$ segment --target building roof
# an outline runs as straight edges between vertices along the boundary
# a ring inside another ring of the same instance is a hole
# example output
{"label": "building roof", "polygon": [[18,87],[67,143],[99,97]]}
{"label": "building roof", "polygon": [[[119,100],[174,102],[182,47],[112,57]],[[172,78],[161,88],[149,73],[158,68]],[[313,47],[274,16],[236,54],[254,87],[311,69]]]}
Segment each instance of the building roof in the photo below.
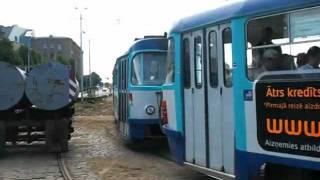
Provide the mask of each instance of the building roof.
{"label": "building roof", "polygon": [[8,38],[13,27],[14,26],[4,26],[0,25],[0,31],[4,34],[2,35],[6,38]]}
{"label": "building roof", "polygon": [[43,37],[34,37],[33,40],[34,41],[40,40],[41,42],[41,40],[46,41],[54,40],[63,41],[71,41],[75,47],[78,47],[76,48],[80,49],[79,45],[71,38],[69,37],[58,37],[50,35],[51,36]]}
{"label": "building roof", "polygon": [[281,12],[289,10],[293,10],[302,7],[311,7],[316,5],[320,5],[320,0],[246,0],[239,2],[235,3],[215,9],[199,14],[182,19],[172,27],[171,33],[177,32],[181,32],[189,30],[189,29],[206,25],[219,22],[227,21],[233,18],[248,16],[262,15],[267,14],[273,12]]}

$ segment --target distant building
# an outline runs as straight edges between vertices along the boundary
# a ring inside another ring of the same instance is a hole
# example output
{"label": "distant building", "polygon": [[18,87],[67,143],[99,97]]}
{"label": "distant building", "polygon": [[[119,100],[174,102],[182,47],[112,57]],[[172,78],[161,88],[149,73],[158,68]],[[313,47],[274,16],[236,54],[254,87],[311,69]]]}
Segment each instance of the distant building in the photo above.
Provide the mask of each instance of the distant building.
{"label": "distant building", "polygon": [[75,71],[78,78],[80,77],[80,67],[81,69],[80,62],[81,50],[79,46],[70,38],[66,37],[58,37],[51,36],[47,37],[41,37],[33,38],[32,41],[32,49],[36,51],[41,54],[43,62],[44,61],[51,62],[49,61],[59,62],[63,61],[70,65],[73,70]]}
{"label": "distant building", "polygon": [[[55,37],[51,36],[47,37],[34,37],[32,29],[28,29],[20,27],[17,25],[8,26],[4,26],[0,25],[0,39],[7,39],[12,42],[14,49],[17,50],[22,45],[30,47],[41,55],[42,61],[47,62],[52,61],[59,62],[63,62],[70,65],[75,72],[78,78],[80,77],[80,58],[81,52],[80,48],[71,38],[65,37]],[[28,33],[31,32],[32,34]]]}
{"label": "distant building", "polygon": [[11,29],[11,27],[7,27],[0,25],[0,39],[8,39],[9,34]]}
{"label": "distant building", "polygon": [[23,44],[27,46],[28,46],[27,42],[25,38],[28,31],[33,31],[30,29],[28,29],[17,26],[19,25],[8,26],[4,26],[0,25],[0,39],[8,39],[10,41],[14,42],[18,44]]}

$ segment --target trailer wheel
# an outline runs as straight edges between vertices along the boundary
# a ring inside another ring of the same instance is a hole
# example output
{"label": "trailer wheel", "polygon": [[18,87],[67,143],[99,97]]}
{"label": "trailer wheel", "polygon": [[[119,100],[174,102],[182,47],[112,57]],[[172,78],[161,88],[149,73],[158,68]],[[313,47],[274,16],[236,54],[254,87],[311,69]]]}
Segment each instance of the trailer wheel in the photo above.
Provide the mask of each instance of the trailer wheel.
{"label": "trailer wheel", "polygon": [[4,154],[5,153],[5,149],[6,135],[6,128],[5,123],[4,121],[0,121],[0,156]]}

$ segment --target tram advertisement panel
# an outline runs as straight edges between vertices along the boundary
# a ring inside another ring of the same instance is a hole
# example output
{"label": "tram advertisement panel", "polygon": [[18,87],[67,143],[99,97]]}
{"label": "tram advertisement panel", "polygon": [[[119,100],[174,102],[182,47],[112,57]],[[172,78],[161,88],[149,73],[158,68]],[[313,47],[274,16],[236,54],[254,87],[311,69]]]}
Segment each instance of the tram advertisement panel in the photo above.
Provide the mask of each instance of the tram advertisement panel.
{"label": "tram advertisement panel", "polygon": [[309,80],[292,77],[284,80],[270,76],[257,81],[255,88],[257,119],[257,136],[260,146],[264,149],[270,151],[316,157],[320,157],[320,78],[314,78]]}

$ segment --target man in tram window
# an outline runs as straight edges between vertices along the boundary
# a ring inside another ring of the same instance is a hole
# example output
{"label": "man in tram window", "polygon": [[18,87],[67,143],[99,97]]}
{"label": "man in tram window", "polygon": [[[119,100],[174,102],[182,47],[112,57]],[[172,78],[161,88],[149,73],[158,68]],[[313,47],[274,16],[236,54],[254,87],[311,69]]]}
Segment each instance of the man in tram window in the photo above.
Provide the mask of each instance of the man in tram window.
{"label": "man in tram window", "polygon": [[[257,45],[257,46],[261,46],[272,45],[273,43],[272,41],[274,33],[273,34],[273,29],[271,27],[267,27],[263,29],[262,33],[262,37],[258,44]],[[275,47],[263,48],[259,50],[260,52],[261,57],[267,49],[273,49],[277,51],[281,56],[282,52],[280,45]]]}
{"label": "man in tram window", "polygon": [[299,66],[299,70],[306,70],[313,69],[317,69],[319,68],[320,60],[320,48],[316,46],[311,47],[308,51],[307,54],[307,56],[308,60],[306,64],[300,67]]}
{"label": "man in tram window", "polygon": [[149,70],[147,70],[147,77],[146,75],[147,79],[145,80],[152,81],[157,80],[159,78],[159,74],[158,74],[159,72],[158,67],[159,69],[158,65],[159,66],[157,61],[156,60],[152,60],[150,63]]}

